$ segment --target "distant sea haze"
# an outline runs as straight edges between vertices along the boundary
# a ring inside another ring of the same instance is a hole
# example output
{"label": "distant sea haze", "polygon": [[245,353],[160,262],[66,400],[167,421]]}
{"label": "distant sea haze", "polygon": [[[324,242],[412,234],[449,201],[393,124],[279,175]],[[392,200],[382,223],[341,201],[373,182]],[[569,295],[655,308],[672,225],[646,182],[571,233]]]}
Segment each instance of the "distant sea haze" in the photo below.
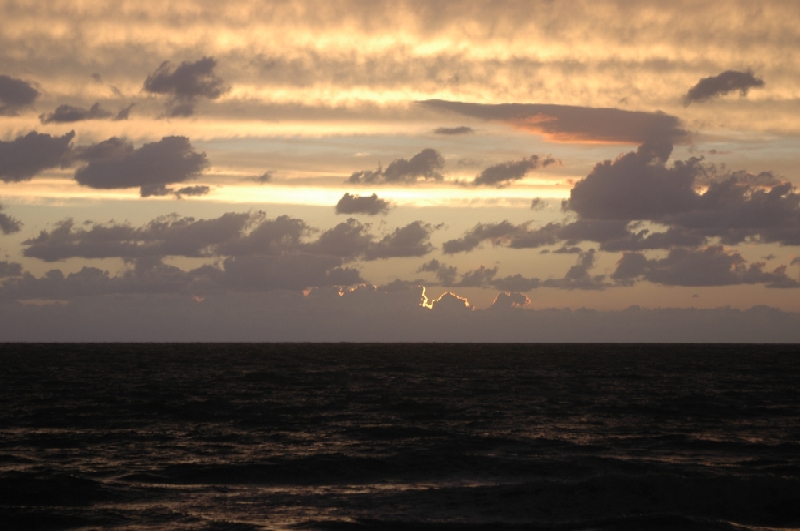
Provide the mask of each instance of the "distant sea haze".
{"label": "distant sea haze", "polygon": [[9,530],[93,529],[146,530],[388,529],[727,530],[800,528],[800,359],[796,346],[589,344],[585,345],[461,344],[7,344],[0,346],[0,526]]}

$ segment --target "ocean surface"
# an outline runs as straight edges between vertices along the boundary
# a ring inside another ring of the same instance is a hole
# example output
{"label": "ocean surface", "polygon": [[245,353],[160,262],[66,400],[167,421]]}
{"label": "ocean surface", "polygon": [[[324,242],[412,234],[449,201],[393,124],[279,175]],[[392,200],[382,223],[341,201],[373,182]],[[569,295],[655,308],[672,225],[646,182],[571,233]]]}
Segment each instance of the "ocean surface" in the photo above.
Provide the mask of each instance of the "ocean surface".
{"label": "ocean surface", "polygon": [[0,345],[0,529],[239,530],[278,529],[362,530],[505,530],[528,529],[563,530],[723,530],[800,528],[800,346],[714,345],[543,345],[353,344],[219,345],[103,344],[97,345]]}

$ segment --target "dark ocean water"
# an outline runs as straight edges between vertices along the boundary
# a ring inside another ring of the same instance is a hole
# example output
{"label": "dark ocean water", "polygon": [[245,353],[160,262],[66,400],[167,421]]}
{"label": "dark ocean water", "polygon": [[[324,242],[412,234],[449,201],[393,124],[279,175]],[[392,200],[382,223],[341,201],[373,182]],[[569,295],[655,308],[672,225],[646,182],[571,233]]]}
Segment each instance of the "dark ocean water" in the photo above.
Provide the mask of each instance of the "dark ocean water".
{"label": "dark ocean water", "polygon": [[797,346],[475,345],[4,345],[0,349],[0,529],[190,529],[213,530],[298,529],[362,530],[439,529],[666,530],[800,528],[800,350]]}

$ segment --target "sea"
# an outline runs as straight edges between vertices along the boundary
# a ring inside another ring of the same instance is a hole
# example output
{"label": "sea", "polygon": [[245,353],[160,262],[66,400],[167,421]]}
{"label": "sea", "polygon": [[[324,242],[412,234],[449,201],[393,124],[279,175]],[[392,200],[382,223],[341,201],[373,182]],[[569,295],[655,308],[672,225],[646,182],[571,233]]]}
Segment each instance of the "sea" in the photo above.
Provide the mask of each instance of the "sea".
{"label": "sea", "polygon": [[7,530],[436,530],[745,530],[800,529],[800,348],[796,345],[713,345],[355,344],[0,344],[0,529]]}

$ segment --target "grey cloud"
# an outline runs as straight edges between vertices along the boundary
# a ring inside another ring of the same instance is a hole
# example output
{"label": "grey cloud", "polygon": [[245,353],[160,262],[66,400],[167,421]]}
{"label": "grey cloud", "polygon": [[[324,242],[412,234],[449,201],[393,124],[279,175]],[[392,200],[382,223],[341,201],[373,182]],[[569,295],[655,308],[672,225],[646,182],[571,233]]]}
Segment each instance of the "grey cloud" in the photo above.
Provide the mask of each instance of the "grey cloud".
{"label": "grey cloud", "polygon": [[250,214],[227,213],[216,219],[196,220],[190,217],[166,216],[157,218],[142,227],[133,227],[129,225],[110,225],[94,224],[87,228],[77,227],[71,219],[63,220],[51,231],[44,230],[36,237],[21,242],[28,247],[23,250],[23,256],[36,258],[50,262],[76,257],[89,258],[103,258],[110,257],[133,258],[153,256],[186,256],[191,257],[214,256],[221,250],[235,250],[234,244],[240,242],[242,231],[258,218]]}
{"label": "grey cloud", "polygon": [[526,225],[516,226],[505,220],[503,222],[497,223],[479,223],[460,238],[447,241],[444,243],[442,249],[445,254],[453,254],[463,252],[468,252],[476,248],[484,241],[489,240],[496,245],[504,241],[508,241],[510,237],[526,229]]}
{"label": "grey cloud", "polygon": [[556,160],[549,157],[542,159],[536,155],[531,156],[517,161],[511,161],[498,164],[484,169],[470,184],[478,186],[484,185],[501,187],[509,184],[513,181],[521,179],[530,171],[542,167],[546,167],[557,162]]}
{"label": "grey cloud", "polygon": [[456,286],[463,287],[484,287],[490,284],[496,275],[499,268],[487,268],[481,265],[478,269],[469,271],[463,275],[461,279]]}
{"label": "grey cloud", "polygon": [[546,104],[484,104],[439,100],[427,100],[419,103],[430,108],[488,120],[502,121],[518,128],[540,134],[557,141],[600,142],[617,142],[637,144],[648,142],[665,142],[674,143],[687,141],[689,136],[677,117],[658,112],[627,111],[613,108],[595,108]]}
{"label": "grey cloud", "polygon": [[790,265],[800,265],[800,257],[796,257],[791,260]]}
{"label": "grey cloud", "polygon": [[317,240],[308,246],[316,253],[346,258],[354,258],[363,254],[367,251],[372,244],[373,237],[368,232],[369,225],[362,224],[355,219],[351,218],[322,233]]}
{"label": "grey cloud", "polygon": [[40,115],[39,119],[42,124],[59,123],[69,123],[87,120],[96,120],[105,119],[111,117],[113,113],[103,110],[100,106],[99,102],[94,104],[88,109],[63,104],[57,107],[52,113]]}
{"label": "grey cloud", "polygon": [[356,214],[373,215],[384,214],[388,213],[390,206],[389,202],[380,198],[374,193],[370,196],[361,196],[345,193],[335,207],[336,214],[345,214],[352,215]]}
{"label": "grey cloud", "polygon": [[416,257],[423,256],[431,252],[433,247],[429,242],[429,238],[434,229],[432,225],[418,221],[414,221],[403,227],[398,228],[377,242],[369,246],[364,254],[365,260],[371,260],[395,257]]}
{"label": "grey cloud", "polygon": [[416,272],[431,272],[435,274],[439,283],[443,286],[452,286],[454,285],[457,272],[457,268],[454,266],[449,266],[434,259],[433,259],[421,266]]}
{"label": "grey cloud", "polygon": [[278,289],[301,290],[310,287],[321,287],[335,285],[349,285],[363,282],[357,270],[340,268],[342,260],[337,257],[306,254],[287,254],[285,255],[253,255],[226,258],[223,264],[227,285],[235,289],[253,291],[251,290],[265,291]]}
{"label": "grey cloud", "polygon": [[209,186],[201,185],[194,185],[196,186],[184,187],[174,191],[173,194],[178,198],[185,196],[200,196],[208,194],[211,190]]}
{"label": "grey cloud", "polygon": [[800,283],[786,276],[785,266],[781,266],[770,272],[764,271],[765,264],[760,262],[746,265],[746,260],[737,252],[725,250],[722,246],[716,245],[701,249],[672,248],[666,258],[656,259],[648,259],[640,253],[625,253],[618,263],[612,278],[621,282],[629,284],[640,278],[651,282],[669,286],[721,286],[741,284],[766,284],[767,287],[788,288],[800,287]]}
{"label": "grey cloud", "polygon": [[729,93],[738,90],[741,96],[746,96],[750,89],[763,87],[765,84],[763,80],[755,77],[751,71],[743,71],[728,70],[716,76],[702,78],[697,84],[690,88],[683,98],[684,105],[687,106],[694,102],[703,102]]}
{"label": "grey cloud", "polygon": [[0,203],[0,230],[2,233],[7,235],[12,233],[19,232],[21,229],[22,223],[18,220],[6,214],[2,213],[4,207]]}
{"label": "grey cloud", "polygon": [[450,135],[454,135],[469,134],[474,133],[474,129],[470,127],[466,126],[460,126],[458,127],[449,128],[443,127],[438,128],[433,132],[437,134]]}
{"label": "grey cloud", "polygon": [[230,87],[213,71],[218,62],[212,57],[206,57],[191,63],[184,60],[174,71],[170,65],[169,61],[164,61],[145,81],[143,89],[149,93],[172,96],[167,108],[168,116],[176,117],[193,115],[196,102],[200,98],[217,99],[229,91]]}
{"label": "grey cloud", "polygon": [[260,184],[264,184],[272,181],[273,177],[273,173],[270,171],[266,171],[261,175],[247,178],[246,180],[250,180]]}
{"label": "grey cloud", "polygon": [[572,247],[564,246],[551,252],[557,254],[579,254],[583,252],[581,248],[577,247]]}
{"label": "grey cloud", "polygon": [[517,309],[522,308],[531,303],[530,299],[522,293],[510,291],[512,292],[502,292],[498,293],[490,308],[493,310],[500,310]]}
{"label": "grey cloud", "polygon": [[604,282],[605,275],[590,275],[589,272],[594,266],[596,262],[596,252],[593,248],[588,251],[580,253],[578,257],[575,265],[570,268],[562,279],[548,279],[542,282],[542,286],[570,290],[574,289],[591,290],[602,290],[610,286]]}
{"label": "grey cloud", "polygon": [[40,93],[29,83],[22,80],[10,77],[6,75],[0,75],[0,115],[14,115],[20,109],[32,105]]}
{"label": "grey cloud", "polygon": [[128,120],[132,109],[136,105],[137,104],[133,103],[119,110],[113,119],[116,121],[121,121]]}
{"label": "grey cloud", "polygon": [[5,278],[12,277],[21,276],[23,271],[21,264],[14,262],[0,261],[0,278]]}
{"label": "grey cloud", "polygon": [[74,130],[60,137],[53,137],[48,134],[33,132],[9,142],[0,141],[0,179],[6,182],[17,182],[30,179],[42,171],[62,165],[70,149],[70,144],[75,135]]}
{"label": "grey cloud", "polygon": [[[96,146],[87,165],[76,170],[75,179],[79,184],[100,189],[118,189],[140,187],[142,196],[159,194],[169,184],[182,182],[194,178],[204,170],[208,163],[205,153],[196,153],[186,137],[174,136],[164,138],[157,142],[147,143],[137,149],[118,139],[110,139]],[[84,150],[82,157],[89,157]]]}
{"label": "grey cloud", "polygon": [[531,210],[540,210],[544,209],[548,206],[547,205],[546,201],[541,198],[534,198],[531,202]]}
{"label": "grey cloud", "polygon": [[438,151],[430,148],[423,150],[410,159],[394,159],[385,170],[381,168],[374,171],[362,171],[353,173],[346,182],[356,184],[384,184],[388,183],[405,184],[415,184],[419,179],[426,180],[443,180],[441,171],[444,167],[444,158]]}

